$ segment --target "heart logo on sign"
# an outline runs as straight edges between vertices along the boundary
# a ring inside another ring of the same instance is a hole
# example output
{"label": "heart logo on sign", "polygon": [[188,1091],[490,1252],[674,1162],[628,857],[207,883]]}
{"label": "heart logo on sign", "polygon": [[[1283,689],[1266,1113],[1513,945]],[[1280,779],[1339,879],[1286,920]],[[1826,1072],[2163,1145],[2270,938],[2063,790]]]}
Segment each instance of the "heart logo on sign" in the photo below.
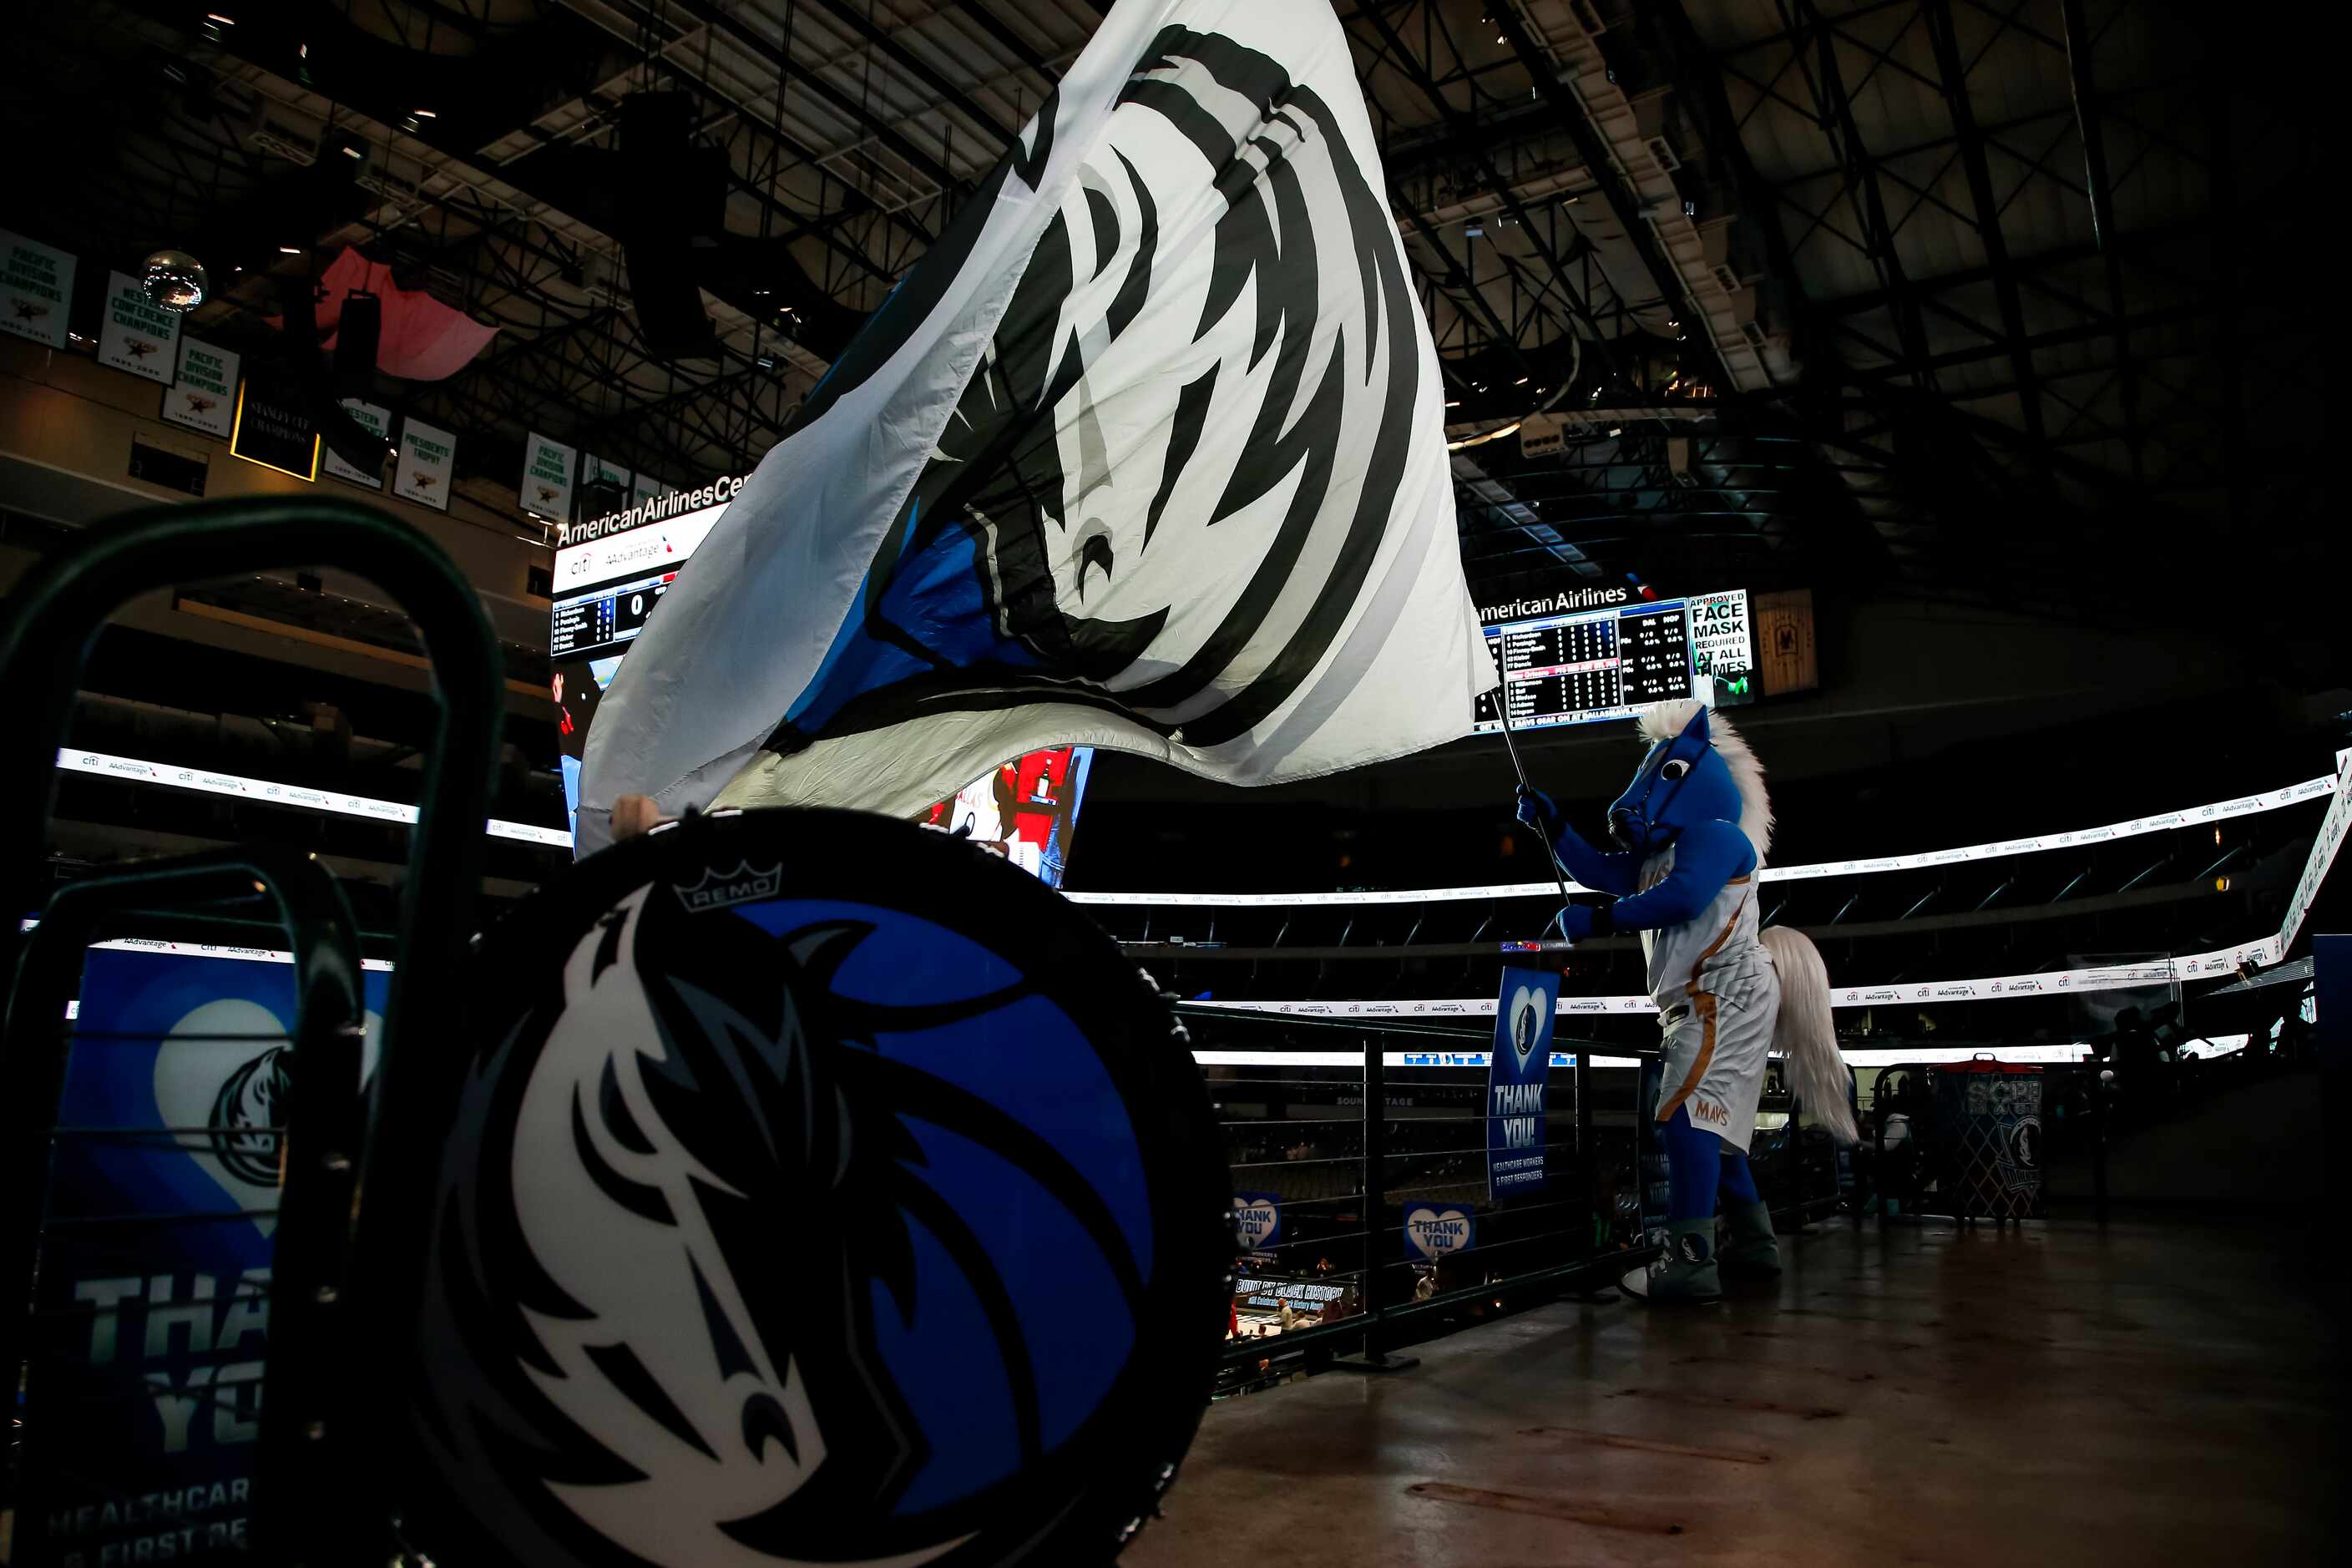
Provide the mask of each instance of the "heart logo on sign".
{"label": "heart logo on sign", "polygon": [[[162,1125],[177,1129],[210,1128],[213,1137],[184,1139],[182,1151],[242,1210],[274,1210],[278,1204],[277,1136],[262,1130],[282,1125],[282,1109],[277,1102],[287,1050],[266,1037],[284,1035],[285,1024],[265,1006],[248,1000],[225,999],[199,1005],[178,1021],[163,1040],[155,1058],[152,1085]],[[266,1237],[274,1230],[275,1214],[253,1215],[251,1223]]]}
{"label": "heart logo on sign", "polygon": [[1277,1224],[1278,1210],[1276,1205],[1261,1200],[1251,1200],[1237,1196],[1234,1200],[1235,1234],[1244,1250],[1255,1250],[1270,1240]]}
{"label": "heart logo on sign", "polygon": [[1427,1206],[1419,1206],[1408,1211],[1405,1221],[1407,1233],[1416,1248],[1432,1258],[1462,1249],[1468,1245],[1470,1237],[1470,1217],[1459,1209],[1435,1210]]}
{"label": "heart logo on sign", "polygon": [[[181,1140],[182,1152],[242,1210],[275,1210],[278,1201],[280,1142],[274,1130],[285,1124],[284,1091],[293,1053],[282,1039],[287,1025],[266,1006],[248,999],[223,999],[200,1005],[182,1017],[162,1041],[152,1072],[152,1089],[162,1126],[177,1129],[208,1129],[211,1136],[194,1135]],[[373,1076],[379,1049],[382,1019],[371,1010],[363,1017],[362,1081]],[[265,1237],[274,1232],[275,1213],[250,1214],[252,1224]]]}
{"label": "heart logo on sign", "polygon": [[1511,1046],[1523,1076],[1543,1037],[1543,993],[1536,986],[1521,986],[1513,994],[1507,1015],[1511,1022]]}

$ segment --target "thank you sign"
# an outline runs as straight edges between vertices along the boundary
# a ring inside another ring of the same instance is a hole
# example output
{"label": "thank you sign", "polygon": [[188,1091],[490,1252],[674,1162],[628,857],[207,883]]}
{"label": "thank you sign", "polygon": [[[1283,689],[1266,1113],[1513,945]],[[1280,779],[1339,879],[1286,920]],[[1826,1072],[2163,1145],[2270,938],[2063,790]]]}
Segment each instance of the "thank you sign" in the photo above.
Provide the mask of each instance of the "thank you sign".
{"label": "thank you sign", "polygon": [[1508,966],[1503,971],[1487,1088],[1489,1199],[1495,1201],[1545,1190],[1546,1095],[1559,979],[1557,973]]}
{"label": "thank you sign", "polygon": [[1276,1242],[1280,1233],[1280,1202],[1278,1194],[1267,1193],[1237,1194],[1234,1197],[1234,1219],[1236,1241],[1241,1252],[1253,1252],[1265,1249]]}

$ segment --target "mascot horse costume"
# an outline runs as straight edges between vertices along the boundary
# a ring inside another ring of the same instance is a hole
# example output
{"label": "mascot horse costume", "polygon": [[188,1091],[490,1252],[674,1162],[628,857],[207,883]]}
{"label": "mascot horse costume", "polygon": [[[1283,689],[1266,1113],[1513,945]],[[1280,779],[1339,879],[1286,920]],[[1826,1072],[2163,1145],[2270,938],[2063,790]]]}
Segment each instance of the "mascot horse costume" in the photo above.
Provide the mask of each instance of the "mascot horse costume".
{"label": "mascot horse costume", "polygon": [[[1669,1161],[1669,1222],[1664,1256],[1622,1281],[1628,1293],[1652,1302],[1716,1300],[1722,1278],[1770,1278],[1780,1271],[1770,1213],[1759,1196],[1746,1158],[1770,1049],[1785,1053],[1800,1103],[1844,1143],[1857,1141],[1843,1061],[1834,1040],[1828,979],[1819,951],[1800,932],[1780,926],[1759,933],[1755,877],[1769,844],[1773,820],[1759,761],[1728,723],[1695,700],[1645,709],[1638,721],[1648,751],[1631,784],[1609,810],[1615,852],[1599,851],[1579,836],[1547,795],[1523,788],[1518,816],[1545,833],[1560,865],[1582,887],[1614,896],[1606,906],[1570,904],[1560,916],[1569,940],[1638,931],[1664,1037],[1665,1068],[1655,1116]],[[1718,1248],[1716,1216],[1719,1194],[1729,1236]]]}

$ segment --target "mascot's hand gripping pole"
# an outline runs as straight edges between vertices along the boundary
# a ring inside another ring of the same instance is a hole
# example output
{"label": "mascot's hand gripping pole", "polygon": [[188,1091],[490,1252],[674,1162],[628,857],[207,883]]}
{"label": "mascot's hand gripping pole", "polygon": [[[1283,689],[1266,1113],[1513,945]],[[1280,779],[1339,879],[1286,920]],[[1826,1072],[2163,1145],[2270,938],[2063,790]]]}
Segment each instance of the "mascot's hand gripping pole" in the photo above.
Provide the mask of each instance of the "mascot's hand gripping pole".
{"label": "mascot's hand gripping pole", "polygon": [[[1502,729],[1510,760],[1518,782],[1519,794],[1522,798],[1538,795],[1528,782],[1520,755],[1517,752],[1507,705],[1507,681],[1495,688]],[[1549,830],[1538,828],[1543,838],[1547,860],[1552,868],[1563,912],[1570,900],[1567,880],[1559,865]],[[1562,922],[1562,937],[1567,938],[1563,916],[1556,913],[1554,921]]]}

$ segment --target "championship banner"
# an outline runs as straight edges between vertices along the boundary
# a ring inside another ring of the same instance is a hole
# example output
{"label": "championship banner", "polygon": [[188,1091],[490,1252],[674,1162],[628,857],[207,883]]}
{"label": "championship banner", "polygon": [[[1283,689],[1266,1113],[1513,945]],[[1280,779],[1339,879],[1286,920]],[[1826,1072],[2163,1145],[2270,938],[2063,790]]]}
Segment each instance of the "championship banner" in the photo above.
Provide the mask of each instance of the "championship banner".
{"label": "championship banner", "polygon": [[289,369],[262,362],[241,378],[230,438],[231,455],[312,483],[316,480],[322,439],[313,422],[302,388]]}
{"label": "championship banner", "polygon": [[1238,1249],[1245,1253],[1262,1250],[1275,1244],[1280,1237],[1280,1199],[1278,1194],[1265,1193],[1237,1194],[1234,1197],[1234,1221]]}
{"label": "championship banner", "polygon": [[582,458],[579,483],[583,486],[607,485],[616,488],[621,493],[625,505],[634,481],[632,471],[606,458],[591,454]]}
{"label": "championship banner", "polygon": [[1437,360],[1394,222],[1348,37],[1328,7],[1222,0],[1121,0],[996,170],[809,396],[795,433],[769,454],[636,642],[590,736],[580,835],[594,849],[617,795],[646,793],[666,807],[846,804],[898,816],[917,811],[1008,757],[1059,744],[1109,746],[1238,785],[1279,784],[1408,753],[1465,735],[1491,664],[1462,577]]}
{"label": "championship banner", "polygon": [[[378,437],[390,442],[392,415],[389,409],[354,398],[345,398],[341,404],[355,422]],[[322,450],[322,468],[326,472],[348,482],[381,492],[384,487],[381,470],[371,474],[343,460],[329,447]]]}
{"label": "championship banner", "polygon": [[1460,1207],[1425,1205],[1407,1205],[1402,1216],[1405,1257],[1411,1260],[1433,1263],[1447,1254],[1465,1250],[1475,1244],[1475,1215]]}
{"label": "championship banner", "polygon": [[632,505],[650,509],[664,497],[677,493],[677,488],[639,470],[634,477],[630,497]]}
{"label": "championship banner", "polygon": [[74,256],[0,228],[0,330],[59,350],[67,345],[68,315],[76,268]]}
{"label": "championship banner", "polygon": [[446,512],[449,503],[449,485],[454,477],[454,435],[407,416],[404,418],[394,469],[394,494]]}
{"label": "championship banner", "polygon": [[[185,944],[113,942],[88,956],[58,1115],[58,1137],[25,1404],[26,1427],[14,1562],[24,1568],[161,1562],[245,1562],[267,1341],[284,1094],[297,1065],[287,1037],[298,1014],[292,964],[242,962],[247,952]],[[362,977],[370,1028],[380,1020],[389,984],[381,965]]]}
{"label": "championship banner", "polygon": [[1545,1190],[1548,1129],[1546,1102],[1553,1021],[1559,1000],[1559,973],[1506,966],[1502,973],[1486,1089],[1488,1198],[1492,1203]]}
{"label": "championship banner", "polygon": [[141,279],[118,272],[110,272],[100,327],[97,358],[100,363],[166,384],[173,380],[176,364],[175,352],[180,328],[180,315],[153,304]]}
{"label": "championship banner", "polygon": [[226,439],[232,433],[239,376],[240,354],[184,334],[180,339],[175,380],[163,394],[161,417]]}
{"label": "championship banner", "polygon": [[573,448],[534,432],[528,434],[523,471],[518,493],[524,510],[531,514],[562,523],[571,521],[577,455]]}

